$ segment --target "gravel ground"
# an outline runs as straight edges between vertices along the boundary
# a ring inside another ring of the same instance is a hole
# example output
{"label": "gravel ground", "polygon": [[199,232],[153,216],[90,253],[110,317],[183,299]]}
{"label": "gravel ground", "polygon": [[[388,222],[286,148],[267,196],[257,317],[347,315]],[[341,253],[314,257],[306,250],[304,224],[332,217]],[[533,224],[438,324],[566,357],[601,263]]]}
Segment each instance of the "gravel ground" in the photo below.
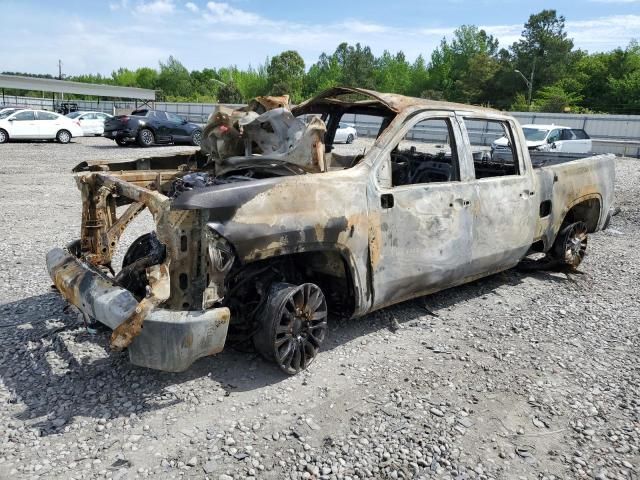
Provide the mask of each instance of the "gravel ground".
{"label": "gravel ground", "polygon": [[332,321],[325,347],[310,370],[289,378],[254,354],[229,350],[197,362],[190,370],[176,375],[130,366],[126,354],[108,352],[108,333],[89,334],[60,298],[52,292],[44,264],[45,252],[78,236],[81,202],[68,170],[80,161],[101,158],[126,159],[161,151],[183,151],[188,147],[122,148],[103,138],[86,138],[67,145],[43,143],[14,143],[0,146],[1,209],[3,224],[0,234],[0,430],[0,478],[41,478],[88,479],[177,478],[358,479],[367,478],[540,479],[637,479],[640,466],[640,289],[640,209],[637,202],[640,160],[617,159],[617,205],[622,208],[609,230],[591,236],[587,258],[579,274],[509,271],[457,288],[405,303],[354,321]]}

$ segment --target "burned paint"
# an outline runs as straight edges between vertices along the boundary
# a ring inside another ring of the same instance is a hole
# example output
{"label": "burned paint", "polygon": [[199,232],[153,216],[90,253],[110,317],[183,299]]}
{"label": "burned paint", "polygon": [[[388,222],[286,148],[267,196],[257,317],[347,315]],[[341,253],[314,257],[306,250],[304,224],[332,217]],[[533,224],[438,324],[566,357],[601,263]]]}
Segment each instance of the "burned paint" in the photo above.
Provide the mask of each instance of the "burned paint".
{"label": "burned paint", "polygon": [[[463,283],[514,266],[534,243],[542,242],[544,252],[550,249],[562,225],[583,220],[591,231],[602,228],[613,200],[613,163],[608,156],[573,159],[533,169],[522,133],[513,118],[493,110],[337,86],[288,111],[288,98],[260,98],[241,110],[220,108],[211,116],[201,151],[113,164],[102,162],[80,165],[74,169],[84,204],[79,249],[56,250],[48,256],[49,273],[65,298],[87,314],[113,328],[112,343],[115,349],[128,346],[134,363],[174,371],[185,368],[196,358],[222,350],[229,323],[246,334],[256,331],[259,310],[273,285],[313,283],[321,285],[329,307],[346,316],[358,316],[393,303]],[[451,119],[459,167],[459,181],[393,186],[391,156],[405,133],[420,119],[435,115]],[[130,292],[109,273],[113,252],[125,227],[145,208],[154,216],[157,238],[167,252],[154,263],[140,262],[140,272],[149,281],[144,294]],[[507,122],[515,132],[516,148],[522,163],[522,174],[475,180],[474,159],[464,121],[469,116]],[[381,131],[366,154],[331,161],[332,140],[341,116],[346,113],[375,115],[381,118]],[[193,173],[213,177],[216,181],[185,185]],[[540,202],[549,202],[552,210],[542,219],[539,215]],[[308,124],[297,118],[302,115],[312,115]],[[118,206],[128,207],[117,217]]]}

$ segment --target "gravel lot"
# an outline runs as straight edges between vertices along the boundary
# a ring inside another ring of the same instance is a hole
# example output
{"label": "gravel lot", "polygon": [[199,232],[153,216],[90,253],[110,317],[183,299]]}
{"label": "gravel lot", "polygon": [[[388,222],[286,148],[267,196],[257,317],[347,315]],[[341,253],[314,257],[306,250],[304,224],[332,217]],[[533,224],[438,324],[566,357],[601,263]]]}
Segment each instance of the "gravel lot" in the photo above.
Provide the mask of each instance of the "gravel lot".
{"label": "gravel lot", "polygon": [[104,158],[127,159],[158,152],[183,151],[189,147],[121,148],[102,138],[87,138],[65,145],[46,143],[13,143],[0,146],[1,209],[3,225],[0,234],[0,478],[128,479],[137,478],[285,478],[360,479],[364,478],[543,479],[637,479],[640,466],[640,255],[639,160],[617,159],[617,205],[622,208],[609,230],[591,236],[587,258],[579,274],[509,271],[474,283],[405,303],[355,321],[333,321],[322,353],[307,373],[289,378],[253,353],[225,350],[222,354],[198,361],[189,371],[177,375],[131,367],[125,354],[108,352],[108,332],[91,335],[51,289],[44,262],[45,251],[79,236],[80,200],[69,171],[79,161]]}

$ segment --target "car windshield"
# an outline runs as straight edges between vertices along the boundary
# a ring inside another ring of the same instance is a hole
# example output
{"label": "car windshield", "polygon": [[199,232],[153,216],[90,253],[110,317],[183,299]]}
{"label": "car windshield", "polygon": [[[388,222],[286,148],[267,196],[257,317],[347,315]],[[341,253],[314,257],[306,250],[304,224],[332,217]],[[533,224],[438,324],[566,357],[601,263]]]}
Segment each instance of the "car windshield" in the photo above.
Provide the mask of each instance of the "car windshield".
{"label": "car windshield", "polygon": [[541,141],[545,139],[548,133],[548,130],[532,128],[523,128],[523,130],[526,140],[531,141]]}
{"label": "car windshield", "polygon": [[66,117],[71,118],[75,118],[81,115],[83,113],[81,112],[74,112],[67,114]]}

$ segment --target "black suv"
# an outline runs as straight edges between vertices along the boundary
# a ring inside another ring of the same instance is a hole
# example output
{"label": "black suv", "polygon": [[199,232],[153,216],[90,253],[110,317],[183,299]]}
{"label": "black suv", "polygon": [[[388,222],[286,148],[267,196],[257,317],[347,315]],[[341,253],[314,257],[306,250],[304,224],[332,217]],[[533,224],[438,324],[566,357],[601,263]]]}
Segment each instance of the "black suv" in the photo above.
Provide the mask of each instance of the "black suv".
{"label": "black suv", "polygon": [[130,115],[122,115],[106,119],[104,127],[104,137],[112,139],[121,147],[135,142],[142,147],[148,147],[155,144],[184,143],[199,146],[202,138],[202,128],[195,124],[191,123],[172,113],[146,109],[134,110]]}

